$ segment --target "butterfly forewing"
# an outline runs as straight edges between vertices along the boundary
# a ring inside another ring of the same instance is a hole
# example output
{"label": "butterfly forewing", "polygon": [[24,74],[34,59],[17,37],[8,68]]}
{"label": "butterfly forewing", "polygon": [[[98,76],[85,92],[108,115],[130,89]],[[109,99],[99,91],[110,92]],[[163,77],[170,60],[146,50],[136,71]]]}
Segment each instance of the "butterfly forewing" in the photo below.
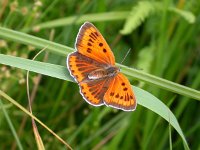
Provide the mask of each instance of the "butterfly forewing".
{"label": "butterfly forewing", "polygon": [[93,59],[87,57],[83,55],[78,52],[75,52],[73,53],[68,56],[68,60],[67,61],[68,67],[72,76],[75,78],[78,83],[80,82],[88,79],[88,74],[93,71],[99,69],[100,69],[104,66],[103,65]]}
{"label": "butterfly forewing", "polygon": [[91,23],[87,22],[83,24],[80,29],[77,37],[75,46],[78,52],[90,58],[94,59],[99,62],[103,64],[114,65],[115,63],[115,59],[113,54],[110,48],[105,40],[99,31]]}

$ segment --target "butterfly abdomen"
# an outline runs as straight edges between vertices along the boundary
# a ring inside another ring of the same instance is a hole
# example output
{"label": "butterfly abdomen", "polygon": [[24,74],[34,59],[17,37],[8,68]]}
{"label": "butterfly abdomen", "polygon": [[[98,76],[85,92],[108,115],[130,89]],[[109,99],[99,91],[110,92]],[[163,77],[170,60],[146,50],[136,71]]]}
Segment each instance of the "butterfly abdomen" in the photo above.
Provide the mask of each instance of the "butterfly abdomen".
{"label": "butterfly abdomen", "polygon": [[88,79],[92,80],[96,80],[110,77],[113,77],[117,75],[119,71],[119,68],[114,66],[111,66],[109,67],[95,70],[88,74]]}

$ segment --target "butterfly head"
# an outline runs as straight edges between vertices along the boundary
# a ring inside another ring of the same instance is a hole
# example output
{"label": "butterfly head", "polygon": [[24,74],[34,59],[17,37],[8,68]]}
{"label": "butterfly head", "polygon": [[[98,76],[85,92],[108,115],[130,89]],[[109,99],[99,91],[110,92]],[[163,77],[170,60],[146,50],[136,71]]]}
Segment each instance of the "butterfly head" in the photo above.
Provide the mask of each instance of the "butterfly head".
{"label": "butterfly head", "polygon": [[120,72],[120,68],[115,66],[112,66],[106,69],[107,75],[107,76],[111,77],[115,76]]}

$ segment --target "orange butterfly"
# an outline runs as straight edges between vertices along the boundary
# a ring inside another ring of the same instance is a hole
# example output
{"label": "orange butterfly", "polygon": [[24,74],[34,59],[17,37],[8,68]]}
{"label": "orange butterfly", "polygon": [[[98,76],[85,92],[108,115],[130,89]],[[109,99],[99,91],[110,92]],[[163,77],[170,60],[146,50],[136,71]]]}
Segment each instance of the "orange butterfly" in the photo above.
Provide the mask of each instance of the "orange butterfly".
{"label": "orange butterfly", "polygon": [[109,106],[126,111],[131,111],[135,110],[137,103],[131,86],[127,78],[121,73],[119,68],[115,64],[115,59],[113,54],[110,48],[105,40],[101,34],[94,25],[86,21],[81,27],[77,36],[75,45],[76,51],[68,55],[67,62],[68,69],[70,72],[71,76],[75,79],[78,84],[80,88],[80,93],[86,101],[90,104],[94,106],[99,106],[104,105]]}

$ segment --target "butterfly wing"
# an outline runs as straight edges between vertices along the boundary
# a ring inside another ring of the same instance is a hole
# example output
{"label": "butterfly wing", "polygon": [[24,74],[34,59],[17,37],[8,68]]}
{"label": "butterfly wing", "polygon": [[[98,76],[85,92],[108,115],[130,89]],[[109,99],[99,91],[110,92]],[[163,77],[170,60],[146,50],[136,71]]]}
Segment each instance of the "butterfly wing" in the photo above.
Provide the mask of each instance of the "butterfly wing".
{"label": "butterfly wing", "polygon": [[92,24],[88,22],[85,22],[81,27],[77,36],[76,40],[75,47],[79,53],[80,53],[103,64],[115,65],[115,59],[113,54],[110,48],[105,40],[101,34],[96,27]]}
{"label": "butterfly wing", "polygon": [[110,83],[109,87],[107,91],[104,96],[104,103],[109,106],[119,109],[121,109],[125,111],[131,111],[135,110],[137,103],[136,105],[136,100],[131,86],[130,83],[126,77],[121,73],[119,73]]}
{"label": "butterfly wing", "polygon": [[97,106],[103,105],[104,104],[103,99],[104,96],[106,91],[108,90],[110,82],[112,81],[112,78],[108,78],[104,80],[103,79],[97,80],[92,80],[89,82],[82,82],[79,84],[80,90],[80,92],[83,97],[86,101],[87,102],[92,105]]}
{"label": "butterfly wing", "polygon": [[103,67],[103,65],[94,60],[83,55],[78,52],[75,52],[68,55],[67,63],[68,69],[70,71],[71,77],[72,75],[74,79],[79,83],[83,81],[88,79],[88,74],[93,71],[99,69]]}

